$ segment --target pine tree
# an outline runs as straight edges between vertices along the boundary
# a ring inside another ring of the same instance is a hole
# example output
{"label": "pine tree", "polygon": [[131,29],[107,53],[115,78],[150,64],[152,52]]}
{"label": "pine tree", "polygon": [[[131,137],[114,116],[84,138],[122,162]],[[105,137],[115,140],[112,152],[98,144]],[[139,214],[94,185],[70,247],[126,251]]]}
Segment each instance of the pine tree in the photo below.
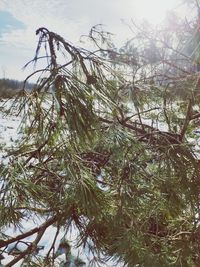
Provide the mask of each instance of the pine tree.
{"label": "pine tree", "polygon": [[[171,38],[167,38],[166,31],[159,32],[140,29],[140,33],[120,50],[116,49],[109,38],[109,34],[93,26],[89,37],[99,48],[93,52],[75,46],[44,27],[37,30],[39,40],[33,63],[45,58],[47,66],[41,70],[37,70],[27,78],[40,74],[37,83],[31,92],[23,90],[12,106],[19,110],[23,119],[22,129],[24,133],[15,148],[8,152],[9,164],[2,165],[1,178],[0,226],[2,230],[0,245],[5,256],[8,245],[34,235],[34,240],[6,266],[11,266],[23,259],[29,259],[30,266],[56,266],[55,244],[60,232],[69,232],[71,227],[77,230],[77,246],[83,246],[94,255],[93,261],[106,262],[109,258],[119,265],[148,267],[153,266],[198,266],[200,261],[199,242],[199,216],[200,168],[194,131],[198,129],[198,120],[200,116],[199,100],[200,84],[199,74],[192,69],[193,61],[184,51],[186,40],[180,45],[178,41],[192,36],[193,28],[185,37],[185,32],[181,30],[171,33]],[[46,256],[35,257],[34,254],[45,232],[53,225],[57,230],[53,243]],[[21,229],[22,220],[32,220],[36,217],[42,219],[43,223],[36,227],[17,236],[7,236],[3,234],[4,227],[15,227]],[[41,55],[44,48],[46,56]]]}

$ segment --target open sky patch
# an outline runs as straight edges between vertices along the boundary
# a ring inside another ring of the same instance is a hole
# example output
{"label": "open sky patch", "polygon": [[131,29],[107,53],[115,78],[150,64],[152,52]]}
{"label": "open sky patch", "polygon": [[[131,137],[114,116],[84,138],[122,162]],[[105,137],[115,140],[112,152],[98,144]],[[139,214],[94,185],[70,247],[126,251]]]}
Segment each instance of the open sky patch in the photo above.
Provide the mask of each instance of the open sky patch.
{"label": "open sky patch", "polygon": [[25,28],[25,24],[22,22],[18,20],[10,13],[6,11],[0,11],[0,37],[1,37],[3,33],[9,32],[16,29],[23,29]]}

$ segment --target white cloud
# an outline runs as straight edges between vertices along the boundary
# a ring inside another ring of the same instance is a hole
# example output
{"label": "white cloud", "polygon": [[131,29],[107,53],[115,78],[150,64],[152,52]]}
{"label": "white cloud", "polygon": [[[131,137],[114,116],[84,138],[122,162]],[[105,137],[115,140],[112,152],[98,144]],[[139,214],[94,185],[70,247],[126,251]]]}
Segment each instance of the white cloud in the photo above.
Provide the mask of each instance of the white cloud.
{"label": "white cloud", "polygon": [[[0,10],[9,12],[18,20],[25,24],[25,28],[23,29],[13,30],[2,35],[0,39],[0,49],[3,44],[7,46],[7,54],[9,58],[8,45],[12,47],[16,54],[28,54],[26,62],[28,61],[33,57],[37,41],[35,34],[36,29],[40,27],[46,27],[50,30],[62,35],[65,39],[77,43],[81,34],[87,34],[93,25],[101,23],[106,25],[105,29],[112,32],[117,35],[117,40],[125,40],[131,37],[131,33],[127,26],[123,25],[120,19],[124,19],[129,22],[131,18],[139,17],[144,10],[147,17],[148,13],[144,0],[72,0],[7,0],[0,0]],[[14,64],[11,65],[7,64],[6,67],[12,75],[16,75],[11,69],[15,66],[19,69],[25,64],[23,55],[21,60],[13,58]],[[155,2],[158,7],[158,0],[152,0],[151,3],[153,9]],[[159,0],[159,3],[164,4],[166,0]],[[170,3],[178,0],[169,0]],[[20,78],[25,77],[22,73]],[[19,73],[16,72],[18,78]],[[143,3],[144,7],[140,4]]]}
{"label": "white cloud", "polygon": [[120,21],[120,19],[126,19],[126,20],[137,17],[146,17],[152,19],[159,16],[159,9],[164,17],[164,10],[174,5],[172,4],[178,0],[168,0],[167,2],[164,0],[153,0],[148,3],[150,1],[142,0],[84,0],[86,1],[78,0],[69,1],[69,0],[21,0],[1,0],[0,6],[0,10],[5,10],[9,12],[17,19],[24,23],[27,29],[21,29],[16,32],[15,31],[3,36],[3,39],[11,42],[27,44],[32,46],[35,39],[34,34],[35,30],[40,27],[45,27],[62,35],[68,39],[76,41],[81,34],[86,34],[93,25],[100,23],[104,23],[111,29],[118,30],[117,34],[121,34],[120,29],[125,28]]}
{"label": "white cloud", "polygon": [[3,0],[3,4],[1,4],[0,8],[5,10],[9,12],[16,18],[25,24],[26,29],[20,29],[3,35],[2,40],[11,43],[20,45],[28,48],[35,46],[35,32],[37,28],[42,27],[47,27],[52,31],[56,31],[57,33],[67,37],[71,39],[77,38],[78,35],[80,35],[80,29],[88,24],[88,20],[85,15],[80,16],[78,19],[74,20],[70,19],[68,13],[71,11],[68,11],[68,6],[65,1],[61,0],[50,0],[46,1],[42,0],[27,1],[19,0],[11,1],[13,0]]}
{"label": "white cloud", "polygon": [[[8,11],[17,19],[24,23],[25,27],[24,29],[13,30],[9,32],[5,33],[1,36],[0,50],[2,50],[4,45],[4,59],[7,55],[8,61],[4,60],[1,64],[3,64],[0,67],[5,66],[7,70],[6,75],[11,78],[25,79],[26,75],[20,70],[26,62],[33,58],[38,38],[35,34],[36,29],[40,27],[46,27],[53,31],[54,31],[70,40],[78,40],[80,33],[80,28],[87,28],[88,20],[84,15],[76,20],[69,19],[67,13],[67,4],[62,0],[53,1],[51,0],[46,1],[42,0],[40,1],[36,0],[32,1],[26,0],[27,1],[19,0],[4,0],[0,2],[0,10]],[[11,49],[13,55],[12,60],[12,64],[10,64],[10,53]],[[18,55],[21,55],[20,59]],[[0,76],[2,76],[1,72]]]}

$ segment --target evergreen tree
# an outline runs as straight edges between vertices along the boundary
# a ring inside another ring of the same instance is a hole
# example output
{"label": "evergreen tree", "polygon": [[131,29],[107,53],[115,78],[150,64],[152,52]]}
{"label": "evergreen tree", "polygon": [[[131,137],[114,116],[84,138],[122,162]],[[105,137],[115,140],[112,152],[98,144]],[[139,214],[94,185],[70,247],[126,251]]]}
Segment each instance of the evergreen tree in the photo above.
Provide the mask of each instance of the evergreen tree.
{"label": "evergreen tree", "polygon": [[[184,49],[188,46],[187,38],[191,38],[195,29],[191,28],[186,34],[182,28],[171,33],[169,38],[164,30],[160,32],[141,29],[135,38],[119,51],[110,42],[109,35],[96,27],[92,28],[89,37],[99,48],[93,52],[74,46],[55,33],[43,28],[36,30],[39,40],[33,63],[43,58],[40,53],[44,47],[48,66],[42,70],[36,70],[32,75],[42,73],[31,94],[25,91],[13,102],[14,109],[18,108],[23,117],[23,134],[15,148],[9,152],[9,164],[2,165],[1,178],[0,226],[1,230],[0,246],[5,256],[8,245],[34,235],[34,240],[6,266],[11,266],[23,259],[28,259],[29,266],[56,266],[55,243],[60,231],[68,232],[71,226],[77,230],[77,245],[90,250],[94,257],[90,265],[97,261],[101,263],[111,259],[116,263],[131,267],[142,266],[146,267],[153,266],[198,266],[200,261],[199,239],[200,233],[199,225],[200,215],[199,205],[200,179],[200,168],[197,141],[194,131],[198,129],[198,120],[200,116],[200,77],[192,67],[194,59],[187,55]],[[50,226],[56,227],[57,231],[51,247],[44,258],[34,255],[43,236]],[[8,236],[2,233],[6,227],[22,228],[21,224],[23,220],[33,221],[35,217],[43,218],[44,222],[32,229],[15,236]]]}

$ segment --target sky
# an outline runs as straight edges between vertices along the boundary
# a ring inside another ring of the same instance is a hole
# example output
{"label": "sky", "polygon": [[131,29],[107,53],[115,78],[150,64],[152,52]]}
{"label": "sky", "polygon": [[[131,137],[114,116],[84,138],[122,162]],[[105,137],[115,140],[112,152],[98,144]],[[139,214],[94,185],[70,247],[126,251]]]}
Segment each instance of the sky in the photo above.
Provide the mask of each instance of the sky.
{"label": "sky", "polygon": [[180,1],[176,0],[0,0],[0,78],[10,78],[23,80],[34,70],[30,68],[22,71],[23,66],[34,57],[37,42],[37,38],[34,32],[40,27],[44,27],[59,34],[67,40],[77,44],[81,35],[88,34],[91,27],[97,24],[103,24],[106,31],[109,31],[115,34],[115,38],[120,42],[128,40],[131,36],[131,31],[127,25],[131,23],[131,19],[136,20],[140,20],[145,19],[154,24],[158,23],[162,21],[167,11],[176,8]]}

